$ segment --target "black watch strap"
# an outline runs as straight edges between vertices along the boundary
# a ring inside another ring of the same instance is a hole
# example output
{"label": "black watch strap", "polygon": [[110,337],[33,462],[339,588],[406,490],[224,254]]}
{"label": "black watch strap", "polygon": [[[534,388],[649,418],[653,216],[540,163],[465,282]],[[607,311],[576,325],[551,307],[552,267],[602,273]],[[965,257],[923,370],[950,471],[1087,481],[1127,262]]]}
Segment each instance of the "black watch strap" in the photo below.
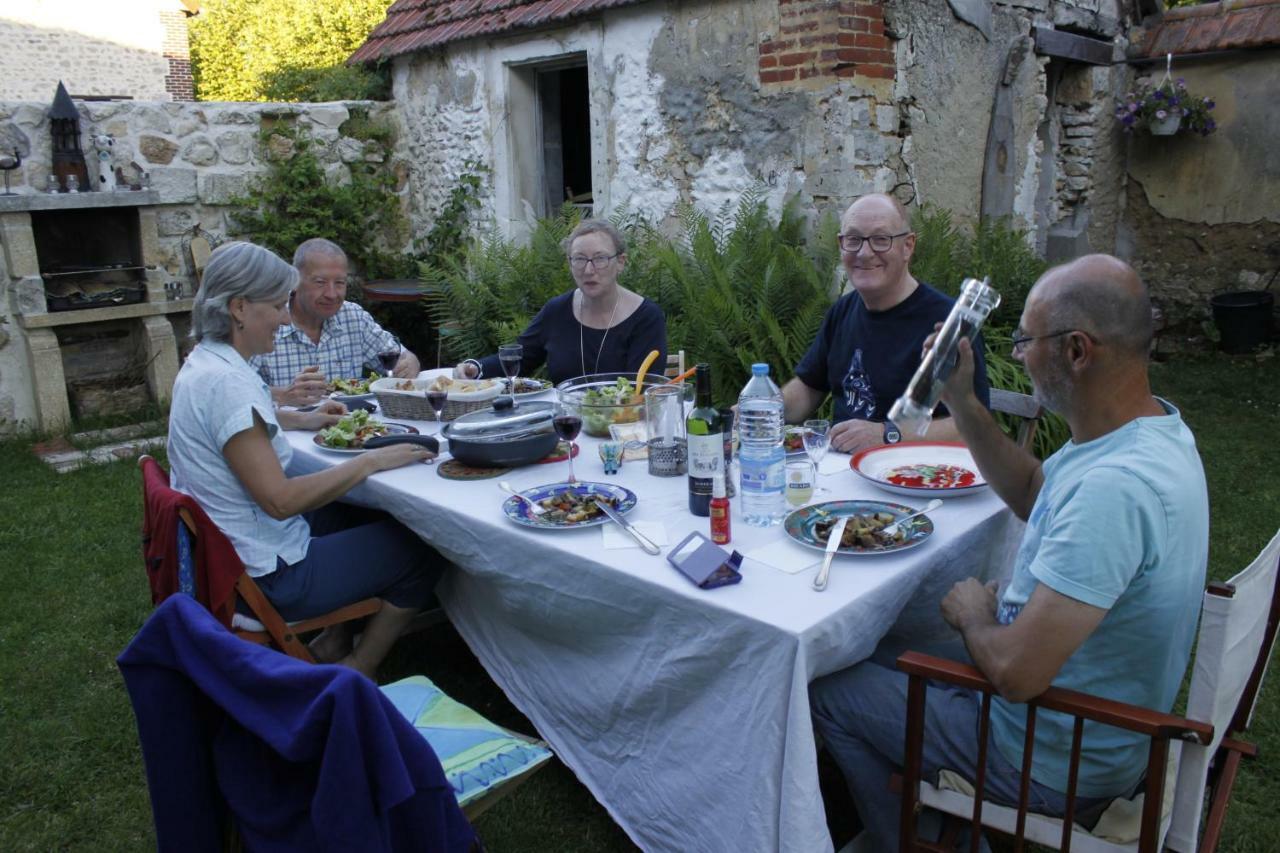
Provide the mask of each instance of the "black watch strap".
{"label": "black watch strap", "polygon": [[891,421],[886,420],[884,423],[883,436],[883,442],[886,444],[895,444],[901,442],[901,433],[897,426]]}

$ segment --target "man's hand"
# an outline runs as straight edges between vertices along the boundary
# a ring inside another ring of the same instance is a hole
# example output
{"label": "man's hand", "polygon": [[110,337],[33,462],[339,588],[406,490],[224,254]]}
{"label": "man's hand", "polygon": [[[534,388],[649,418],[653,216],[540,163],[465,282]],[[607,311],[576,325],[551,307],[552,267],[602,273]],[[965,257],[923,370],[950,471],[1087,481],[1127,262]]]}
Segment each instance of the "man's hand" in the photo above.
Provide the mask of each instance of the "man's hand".
{"label": "man's hand", "polygon": [[[941,396],[942,402],[951,410],[959,406],[966,396],[973,396],[973,384],[975,364],[971,343],[968,338],[961,338],[957,347],[957,364],[944,384]],[[928,353],[936,341],[938,331],[942,328],[942,323],[936,323],[934,332],[925,340],[922,352]]]}
{"label": "man's hand", "polygon": [[277,402],[298,407],[308,406],[317,403],[327,392],[327,381],[325,377],[320,371],[318,366],[309,366],[297,375],[289,386],[279,390],[278,395],[274,395]]}
{"label": "man's hand", "polygon": [[400,378],[416,378],[420,370],[420,364],[418,359],[412,352],[407,349],[402,349],[401,354],[393,370],[393,376]]}
{"label": "man's hand", "polygon": [[883,424],[861,420],[851,419],[834,424],[829,431],[831,449],[852,454],[867,448],[883,445],[884,428]]}
{"label": "man's hand", "polygon": [[942,615],[946,622],[957,631],[964,632],[968,627],[984,624],[995,624],[997,581],[992,581],[984,585],[975,578],[971,577],[954,585],[941,604]]}

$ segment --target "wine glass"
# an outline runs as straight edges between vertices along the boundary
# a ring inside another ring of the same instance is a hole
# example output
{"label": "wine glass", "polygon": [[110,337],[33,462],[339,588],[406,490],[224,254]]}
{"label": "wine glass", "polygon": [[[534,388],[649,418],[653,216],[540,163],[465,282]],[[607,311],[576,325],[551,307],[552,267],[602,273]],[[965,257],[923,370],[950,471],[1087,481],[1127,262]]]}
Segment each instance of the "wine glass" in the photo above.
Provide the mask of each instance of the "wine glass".
{"label": "wine glass", "polygon": [[518,344],[508,344],[499,346],[498,354],[502,370],[508,381],[510,393],[514,394],[516,387],[515,381],[521,365],[523,350],[522,345]]}
{"label": "wine glass", "polygon": [[818,485],[819,467],[829,448],[830,438],[830,421],[823,419],[812,419],[804,421],[803,443],[814,472],[813,480],[814,484],[814,492],[819,494],[829,492]]}
{"label": "wine glass", "polygon": [[378,353],[378,358],[380,366],[387,377],[391,377],[395,367],[399,360],[401,353],[401,348],[399,342],[394,342],[388,348]]}
{"label": "wine glass", "polygon": [[447,400],[447,391],[441,390],[428,390],[426,394],[426,399],[428,404],[434,412],[437,423],[441,421],[442,412]]}
{"label": "wine glass", "polygon": [[569,469],[568,483],[577,483],[573,468],[574,442],[582,428],[582,417],[576,408],[562,404],[556,406],[553,422],[554,428],[559,437],[569,443],[568,455]]}

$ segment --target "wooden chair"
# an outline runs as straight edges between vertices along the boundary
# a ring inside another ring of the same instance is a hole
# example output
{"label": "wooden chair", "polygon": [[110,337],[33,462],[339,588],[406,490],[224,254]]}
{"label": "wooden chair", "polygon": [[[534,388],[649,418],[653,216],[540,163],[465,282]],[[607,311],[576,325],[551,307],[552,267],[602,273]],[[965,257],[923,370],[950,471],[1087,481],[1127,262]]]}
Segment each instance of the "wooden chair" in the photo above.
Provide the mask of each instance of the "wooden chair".
{"label": "wooden chair", "polygon": [[[382,608],[381,599],[368,598],[323,615],[292,623],[285,622],[238,560],[232,571],[238,574],[235,584],[236,592],[252,612],[253,619],[249,620],[237,613],[231,628],[237,636],[254,643],[273,646],[290,656],[309,663],[316,662],[300,635],[374,614]],[[202,569],[195,561],[197,532],[201,527],[191,510],[180,507],[177,512],[181,522],[177,534],[179,573],[187,572],[194,578]],[[139,460],[139,467],[145,470],[149,465],[160,466],[150,455],[143,455]],[[206,536],[224,536],[211,522],[204,526]],[[148,495],[147,479],[143,477],[144,502]],[[188,586],[193,590],[198,587],[193,583]],[[201,601],[208,608],[211,602]]]}
{"label": "wooden chair", "polygon": [[1002,389],[990,388],[990,408],[991,412],[1007,414],[1019,419],[1015,439],[1018,446],[1028,450],[1031,446],[1040,420],[1043,415],[1043,408],[1032,396]]}
{"label": "wooden chair", "polygon": [[[982,802],[983,777],[974,780],[975,796],[940,789],[919,780],[926,681],[931,680],[972,688],[982,693],[978,767],[985,766],[992,686],[976,668],[913,652],[900,656],[897,666],[909,674],[906,751],[902,782],[901,851],[938,851],[952,848],[920,841],[915,835],[917,810],[924,805],[971,822],[971,850],[983,825],[1015,836],[1015,850],[1022,850],[1023,839],[1062,850],[1154,853],[1163,849],[1208,853],[1216,849],[1240,760],[1256,755],[1256,747],[1237,739],[1250,723],[1280,621],[1280,536],[1279,532],[1248,567],[1225,584],[1210,584],[1205,593],[1186,716],[1182,718],[1054,687],[1027,704],[1027,732],[1020,803],[1016,809]],[[1151,738],[1138,839],[1127,843],[1104,840],[1073,824],[1075,782],[1085,719],[1139,732]],[[1026,810],[1036,711],[1042,708],[1075,716],[1066,819],[1044,817]],[[1161,814],[1168,765],[1177,767],[1172,810]],[[1198,844],[1206,789],[1210,804]],[[955,843],[960,825],[953,822],[946,843]]]}
{"label": "wooden chair", "polygon": [[668,355],[663,375],[670,379],[681,375],[686,371],[685,356],[685,350],[679,350],[679,351]]}

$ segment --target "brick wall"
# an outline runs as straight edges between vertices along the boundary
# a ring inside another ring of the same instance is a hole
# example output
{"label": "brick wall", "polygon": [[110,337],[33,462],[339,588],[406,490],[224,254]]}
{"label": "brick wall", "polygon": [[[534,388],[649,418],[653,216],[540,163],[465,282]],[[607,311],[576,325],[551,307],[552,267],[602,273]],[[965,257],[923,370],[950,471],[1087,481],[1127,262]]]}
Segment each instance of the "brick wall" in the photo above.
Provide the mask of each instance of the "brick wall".
{"label": "brick wall", "polygon": [[165,88],[174,101],[195,101],[194,88],[189,54],[188,13],[181,11],[160,11],[159,14],[163,30],[162,52],[168,65],[168,71],[165,76]]}
{"label": "brick wall", "polygon": [[760,42],[758,64],[761,83],[766,86],[783,87],[808,81],[860,76],[881,79],[893,79],[895,75],[894,43],[885,33],[883,10],[881,3],[856,0],[779,0],[779,28],[776,36]]}

